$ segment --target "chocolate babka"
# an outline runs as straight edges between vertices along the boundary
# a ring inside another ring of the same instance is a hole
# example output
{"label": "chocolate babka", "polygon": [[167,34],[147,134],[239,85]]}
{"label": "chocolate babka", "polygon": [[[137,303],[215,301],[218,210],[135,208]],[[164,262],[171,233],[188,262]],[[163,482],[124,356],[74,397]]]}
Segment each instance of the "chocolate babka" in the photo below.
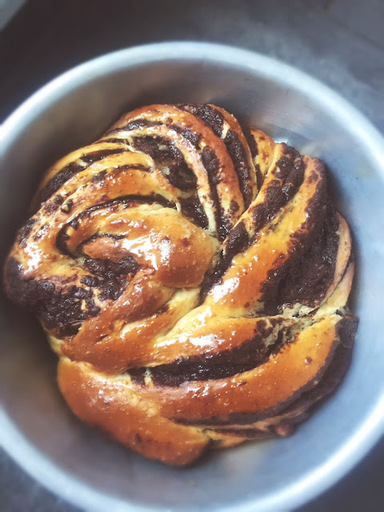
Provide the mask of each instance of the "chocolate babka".
{"label": "chocolate babka", "polygon": [[354,272],[349,225],[337,212],[327,192],[325,166],[320,160],[303,155],[285,143],[276,143],[259,129],[243,131],[235,117],[216,105],[151,105],[123,115],[99,140],[62,158],[48,170],[33,201],[34,213],[19,231],[5,266],[6,286],[9,298],[37,314],[59,359],[57,384],[74,414],[110,433],[123,444],[144,455],[174,465],[185,465],[197,459],[207,447],[228,447],[248,440],[292,434],[295,426],[307,418],[315,405],[337,388],[349,365],[357,321],[346,306]]}

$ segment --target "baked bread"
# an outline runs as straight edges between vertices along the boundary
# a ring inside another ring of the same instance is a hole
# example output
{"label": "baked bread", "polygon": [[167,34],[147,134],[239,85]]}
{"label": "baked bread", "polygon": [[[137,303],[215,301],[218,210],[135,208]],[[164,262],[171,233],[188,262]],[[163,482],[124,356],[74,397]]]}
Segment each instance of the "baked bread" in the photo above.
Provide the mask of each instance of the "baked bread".
{"label": "baked bread", "polygon": [[357,321],[346,306],[354,274],[349,225],[335,209],[327,193],[325,165],[319,160],[306,156],[284,143],[276,143],[260,130],[243,131],[235,117],[215,105],[152,105],[125,114],[97,142],[66,155],[48,170],[33,201],[35,212],[20,230],[6,262],[5,277],[8,297],[37,314],[59,359],[58,384],[67,403],[78,417],[108,432],[125,445],[146,456],[174,465],[185,465],[197,459],[207,447],[228,447],[250,439],[289,435],[307,417],[315,404],[334,391],[348,368]]}

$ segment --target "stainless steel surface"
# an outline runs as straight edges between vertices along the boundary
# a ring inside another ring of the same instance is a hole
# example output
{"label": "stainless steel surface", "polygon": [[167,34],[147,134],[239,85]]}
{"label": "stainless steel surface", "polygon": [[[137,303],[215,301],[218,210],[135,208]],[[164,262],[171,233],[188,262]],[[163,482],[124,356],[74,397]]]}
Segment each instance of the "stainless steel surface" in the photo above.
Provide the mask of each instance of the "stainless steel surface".
{"label": "stainless steel surface", "polygon": [[78,422],[67,410],[54,385],[55,362],[37,325],[29,316],[6,303],[2,320],[6,343],[0,362],[0,374],[3,405],[0,417],[0,437],[6,450],[39,481],[64,498],[88,510],[274,510],[286,510],[304,503],[337,481],[363,457],[384,432],[383,334],[381,328],[381,304],[384,299],[384,275],[381,267],[384,260],[384,142],[378,132],[356,111],[338,96],[306,75],[274,60],[252,53],[220,46],[191,43],[169,43],[121,51],[92,61],[69,72],[47,85],[24,104],[2,126],[1,220],[5,247],[21,218],[41,172],[54,158],[96,137],[122,112],[137,105],[155,102],[215,102],[237,114],[243,122],[262,128],[276,139],[285,140],[310,154],[325,159],[331,171],[330,186],[342,211],[351,224],[356,245],[358,269],[352,306],[360,319],[352,367],[339,391],[291,438],[251,444],[214,454],[198,466],[182,471],[162,466],[125,451],[96,432]]}
{"label": "stainless steel surface", "polygon": [[0,31],[7,24],[22,6],[25,2],[25,0],[0,0]]}

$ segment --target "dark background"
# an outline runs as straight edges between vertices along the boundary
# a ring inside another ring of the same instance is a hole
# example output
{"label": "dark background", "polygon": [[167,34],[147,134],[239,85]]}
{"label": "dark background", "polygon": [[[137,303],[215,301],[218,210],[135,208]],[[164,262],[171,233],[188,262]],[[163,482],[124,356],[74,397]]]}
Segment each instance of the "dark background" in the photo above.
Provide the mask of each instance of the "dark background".
{"label": "dark background", "polygon": [[[221,42],[254,50],[280,59],[308,72],[333,88],[363,112],[380,131],[384,134],[384,0],[189,0],[28,0],[21,9],[0,31],[0,123],[33,92],[55,76],[79,63],[107,52],[144,43],[175,40],[195,40]],[[356,469],[326,493],[302,508],[300,512],[346,511],[351,512],[381,512],[384,508],[384,438]],[[0,451],[0,512],[76,512],[77,509],[50,494],[15,465],[4,452]]]}

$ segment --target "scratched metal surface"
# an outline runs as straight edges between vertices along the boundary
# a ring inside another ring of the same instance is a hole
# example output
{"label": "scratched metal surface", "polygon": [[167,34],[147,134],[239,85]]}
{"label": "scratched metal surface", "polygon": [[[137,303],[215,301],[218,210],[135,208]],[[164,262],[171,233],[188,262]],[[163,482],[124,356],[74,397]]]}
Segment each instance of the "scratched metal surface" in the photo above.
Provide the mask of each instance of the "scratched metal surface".
{"label": "scratched metal surface", "polygon": [[[384,4],[381,0],[353,1],[349,0],[237,1],[216,0],[187,2],[145,0],[135,3],[118,0],[112,2],[76,0],[57,2],[46,0],[29,0],[0,33],[0,117],[1,121],[36,89],[61,72],[83,61],[106,52],[148,42],[171,40],[201,40],[221,42],[255,50],[291,64],[309,73],[332,87],[364,113],[380,131],[384,132]],[[342,510],[375,512],[384,509],[384,439],[355,469],[333,488],[312,502],[300,508],[300,512],[313,512]],[[0,511],[76,512],[76,508],[53,496],[16,466],[4,452],[0,452]]]}

